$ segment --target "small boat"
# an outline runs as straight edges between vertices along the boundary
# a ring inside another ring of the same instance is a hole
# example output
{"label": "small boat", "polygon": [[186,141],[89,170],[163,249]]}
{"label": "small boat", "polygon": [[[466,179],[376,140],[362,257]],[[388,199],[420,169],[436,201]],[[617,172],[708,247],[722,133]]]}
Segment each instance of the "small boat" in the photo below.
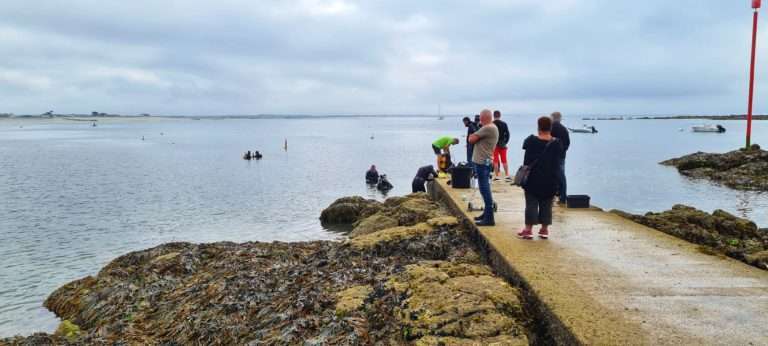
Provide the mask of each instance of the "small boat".
{"label": "small boat", "polygon": [[593,134],[598,133],[598,132],[594,126],[590,126],[584,125],[583,128],[579,129],[580,128],[568,128],[569,131],[573,133],[589,133]]}
{"label": "small boat", "polygon": [[704,133],[725,133],[726,129],[722,126],[718,124],[716,125],[704,125],[692,126],[692,130],[693,132]]}

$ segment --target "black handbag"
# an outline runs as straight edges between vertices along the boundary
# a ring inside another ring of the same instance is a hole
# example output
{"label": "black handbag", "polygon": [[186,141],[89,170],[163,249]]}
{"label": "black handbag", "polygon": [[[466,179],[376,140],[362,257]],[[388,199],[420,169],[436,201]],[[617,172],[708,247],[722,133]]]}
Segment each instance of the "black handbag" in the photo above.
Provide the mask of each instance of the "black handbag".
{"label": "black handbag", "polygon": [[547,151],[552,143],[553,143],[558,139],[554,138],[546,144],[546,145],[542,153],[539,158],[538,158],[533,162],[529,165],[521,165],[518,169],[516,173],[513,181],[513,185],[517,185],[518,186],[523,187],[527,184],[530,173],[533,167],[538,163],[540,159],[546,155]]}

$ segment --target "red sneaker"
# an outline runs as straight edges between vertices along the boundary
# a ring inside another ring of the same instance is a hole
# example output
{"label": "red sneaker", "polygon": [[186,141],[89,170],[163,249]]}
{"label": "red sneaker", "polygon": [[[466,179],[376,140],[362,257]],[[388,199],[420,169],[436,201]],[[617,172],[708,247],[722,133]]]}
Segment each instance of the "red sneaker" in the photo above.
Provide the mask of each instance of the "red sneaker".
{"label": "red sneaker", "polygon": [[524,228],[519,232],[516,234],[522,239],[527,239],[529,240],[533,238],[532,231],[528,230]]}
{"label": "red sneaker", "polygon": [[548,239],[549,233],[547,229],[541,229],[538,234],[540,238],[544,239]]}

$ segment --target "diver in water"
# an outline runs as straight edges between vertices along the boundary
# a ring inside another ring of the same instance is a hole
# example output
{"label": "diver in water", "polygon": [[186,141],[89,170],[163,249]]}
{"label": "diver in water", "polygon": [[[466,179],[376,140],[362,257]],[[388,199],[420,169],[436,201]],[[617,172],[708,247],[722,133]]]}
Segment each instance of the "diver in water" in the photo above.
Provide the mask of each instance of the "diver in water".
{"label": "diver in water", "polygon": [[243,157],[244,160],[251,160],[252,157],[251,152],[250,150],[246,152]]}
{"label": "diver in water", "polygon": [[254,153],[252,157],[256,159],[256,160],[260,160],[263,156],[259,151],[254,151]]}
{"label": "diver in water", "polygon": [[378,183],[376,187],[379,191],[383,192],[387,192],[393,188],[393,186],[388,180],[386,175],[382,174],[379,178]]}
{"label": "diver in water", "polygon": [[419,168],[412,182],[412,193],[421,192],[426,192],[425,186],[426,182],[434,180],[437,175],[433,165],[423,166],[424,167]]}
{"label": "diver in water", "polygon": [[719,125],[716,125],[717,128],[719,133],[725,133],[726,131],[726,130],[723,126],[718,124]]}
{"label": "diver in water", "polygon": [[372,165],[368,171],[367,170],[365,178],[367,184],[377,184],[379,180],[379,174],[377,170],[375,165]]}

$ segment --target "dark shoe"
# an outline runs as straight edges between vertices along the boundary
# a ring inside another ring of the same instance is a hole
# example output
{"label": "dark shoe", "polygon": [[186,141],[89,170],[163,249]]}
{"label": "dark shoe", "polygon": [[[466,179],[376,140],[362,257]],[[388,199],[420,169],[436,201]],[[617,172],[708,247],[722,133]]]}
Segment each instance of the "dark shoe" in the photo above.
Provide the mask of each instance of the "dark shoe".
{"label": "dark shoe", "polygon": [[485,226],[495,226],[495,222],[491,221],[490,222],[486,222],[481,220],[476,222],[476,226],[482,227]]}
{"label": "dark shoe", "polygon": [[474,218],[474,221],[481,221],[483,220],[483,216],[481,215],[482,216],[478,216]]}

